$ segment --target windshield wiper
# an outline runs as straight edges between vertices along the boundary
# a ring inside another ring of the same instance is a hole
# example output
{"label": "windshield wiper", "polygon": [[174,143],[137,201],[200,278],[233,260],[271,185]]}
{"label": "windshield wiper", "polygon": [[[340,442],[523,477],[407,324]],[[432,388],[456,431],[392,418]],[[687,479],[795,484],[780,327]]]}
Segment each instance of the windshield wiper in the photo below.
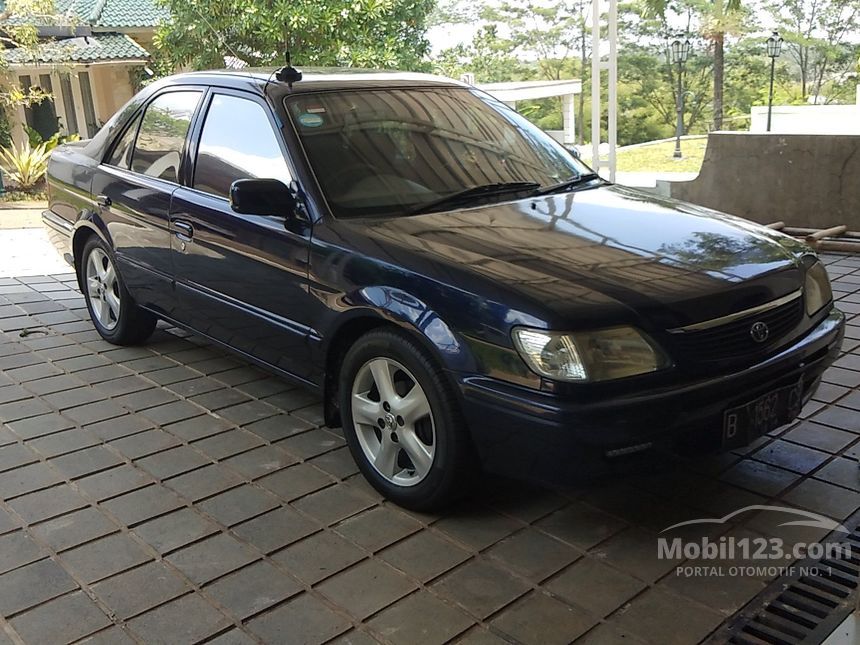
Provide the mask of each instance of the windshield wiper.
{"label": "windshield wiper", "polygon": [[489,196],[505,194],[513,192],[533,191],[541,186],[538,182],[503,182],[480,185],[467,188],[430,201],[419,205],[409,211],[408,215],[432,212],[446,206],[456,206],[477,199]]}
{"label": "windshield wiper", "polygon": [[540,187],[531,194],[537,196],[560,192],[575,186],[597,179],[603,180],[596,172],[587,172],[571,177],[564,181],[558,183]]}

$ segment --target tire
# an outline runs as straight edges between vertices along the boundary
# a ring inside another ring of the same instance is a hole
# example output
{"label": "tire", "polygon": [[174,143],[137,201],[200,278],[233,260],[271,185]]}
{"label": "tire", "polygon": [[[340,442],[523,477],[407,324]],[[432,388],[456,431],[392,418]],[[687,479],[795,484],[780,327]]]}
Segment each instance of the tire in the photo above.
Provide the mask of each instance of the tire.
{"label": "tire", "polygon": [[131,297],[117,272],[113,255],[107,245],[94,235],[85,242],[78,265],[78,277],[92,322],[101,337],[112,344],[123,345],[132,345],[144,342],[154,331],[158,319],[153,314],[140,308]]}
{"label": "tire", "polygon": [[[404,334],[393,330],[374,330],[359,338],[345,355],[340,372],[338,392],[344,435],[354,459],[365,478],[382,495],[403,507],[420,511],[435,510],[447,505],[467,491],[470,483],[467,473],[478,467],[456,395],[441,369],[424,349]],[[389,383],[380,388],[376,381],[385,382],[385,374],[389,375]]]}

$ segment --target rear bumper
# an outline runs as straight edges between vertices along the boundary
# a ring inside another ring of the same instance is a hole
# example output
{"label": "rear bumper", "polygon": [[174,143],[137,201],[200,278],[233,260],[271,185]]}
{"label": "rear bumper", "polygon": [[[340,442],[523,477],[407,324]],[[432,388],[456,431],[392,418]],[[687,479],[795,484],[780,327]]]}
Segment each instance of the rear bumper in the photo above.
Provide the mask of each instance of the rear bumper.
{"label": "rear bumper", "polygon": [[42,222],[49,239],[57,251],[70,265],[74,265],[71,242],[74,229],[73,224],[49,210],[42,211]]}
{"label": "rear bumper", "polygon": [[802,376],[807,399],[812,395],[824,371],[838,357],[844,333],[844,315],[834,308],[817,327],[778,354],[735,373],[705,379],[674,387],[579,403],[561,401],[556,397],[483,377],[465,377],[459,381],[465,414],[481,459],[488,470],[542,481],[565,482],[576,472],[598,470],[609,452],[643,445],[682,439],[708,449],[719,448],[723,414],[726,409],[752,400],[776,388],[797,382]]}

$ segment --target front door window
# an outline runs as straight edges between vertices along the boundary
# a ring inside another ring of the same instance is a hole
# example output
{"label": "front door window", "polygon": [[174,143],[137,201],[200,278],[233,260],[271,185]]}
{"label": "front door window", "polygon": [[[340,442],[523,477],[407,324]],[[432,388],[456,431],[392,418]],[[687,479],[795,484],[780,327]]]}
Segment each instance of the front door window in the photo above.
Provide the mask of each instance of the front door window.
{"label": "front door window", "polygon": [[261,178],[273,178],[289,183],[290,174],[276,136],[263,107],[254,101],[230,95],[215,94],[208,110],[199,143],[193,187],[199,190],[223,197],[228,197],[231,184],[238,179]]}

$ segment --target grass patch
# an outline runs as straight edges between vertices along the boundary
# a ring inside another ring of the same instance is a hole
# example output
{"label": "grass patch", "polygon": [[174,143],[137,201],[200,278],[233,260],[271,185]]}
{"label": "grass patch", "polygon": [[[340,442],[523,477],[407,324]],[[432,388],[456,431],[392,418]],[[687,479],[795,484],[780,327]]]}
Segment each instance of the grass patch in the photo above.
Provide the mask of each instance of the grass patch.
{"label": "grass patch", "polygon": [[699,138],[682,140],[681,145],[683,156],[680,160],[673,157],[675,142],[671,141],[644,145],[635,148],[621,149],[617,150],[617,170],[623,172],[699,172],[702,164],[707,143],[707,136]]}

